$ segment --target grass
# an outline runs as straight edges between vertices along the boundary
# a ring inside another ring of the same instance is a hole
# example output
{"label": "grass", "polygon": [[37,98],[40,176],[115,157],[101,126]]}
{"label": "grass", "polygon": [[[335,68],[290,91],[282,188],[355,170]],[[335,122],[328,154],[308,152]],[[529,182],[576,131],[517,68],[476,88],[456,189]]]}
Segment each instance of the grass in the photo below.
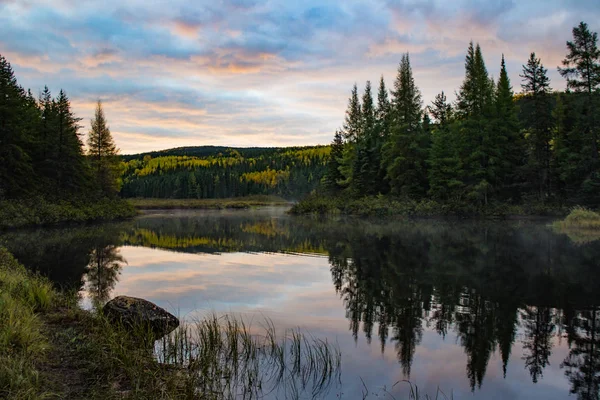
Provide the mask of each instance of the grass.
{"label": "grass", "polygon": [[565,219],[560,221],[555,221],[552,226],[555,232],[567,234],[576,244],[584,244],[599,240],[600,240],[600,213],[579,206],[572,209]]}
{"label": "grass", "polygon": [[290,203],[286,200],[277,196],[259,195],[236,198],[212,199],[169,199],[147,198],[138,198],[130,199],[130,202],[138,209],[245,209],[260,206],[289,205]]}
{"label": "grass", "polygon": [[47,310],[54,299],[54,291],[50,283],[43,278],[30,274],[4,249],[0,247],[0,398],[21,399],[29,399],[44,398],[49,394],[44,392],[43,386],[35,365],[36,360],[44,356],[48,348],[48,343],[42,332],[43,324],[38,313]]}
{"label": "grass", "polygon": [[151,340],[153,333],[139,326],[131,330],[108,321],[101,312],[81,310],[74,294],[58,293],[46,279],[28,272],[4,249],[0,248],[0,398],[21,399],[66,398],[105,399],[254,399],[269,393],[277,393],[284,397],[297,398],[302,392],[316,397],[327,392],[333,383],[339,380],[341,354],[336,346],[296,330],[279,333],[270,321],[256,327],[239,318],[213,315],[193,323],[188,323],[158,342]]}
{"label": "grass", "polygon": [[554,223],[554,226],[562,228],[587,229],[592,230],[600,230],[600,213],[595,212],[585,208],[579,206],[572,209],[572,210],[563,221],[558,221]]}
{"label": "grass", "polygon": [[38,225],[53,225],[65,223],[80,223],[96,221],[106,221],[126,218],[135,216],[137,212],[129,202],[119,199],[105,199],[93,202],[83,200],[79,201],[75,200],[69,201],[48,202],[41,197],[27,200],[12,200],[0,201],[0,229],[15,228]]}

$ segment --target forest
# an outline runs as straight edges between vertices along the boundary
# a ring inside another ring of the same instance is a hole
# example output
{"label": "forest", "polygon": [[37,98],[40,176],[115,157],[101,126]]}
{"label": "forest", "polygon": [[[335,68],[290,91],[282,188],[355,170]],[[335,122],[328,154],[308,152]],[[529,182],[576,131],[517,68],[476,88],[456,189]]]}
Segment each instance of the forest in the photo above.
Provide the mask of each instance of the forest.
{"label": "forest", "polygon": [[324,176],[330,151],[330,146],[275,148],[230,148],[205,146],[176,149],[123,157],[126,161],[124,169],[122,193],[123,197],[167,198],[223,198],[270,194],[292,199],[302,197],[316,188]]}
{"label": "forest", "polygon": [[567,53],[558,71],[566,81],[566,91],[554,91],[542,60],[533,52],[520,71],[520,92],[516,94],[509,77],[504,56],[500,61],[500,73],[496,81],[488,72],[480,45],[471,42],[467,50],[464,81],[456,93],[456,101],[450,102],[445,92],[438,93],[431,105],[425,106],[414,78],[408,53],[402,56],[392,89],[389,93],[382,76],[376,94],[367,80],[361,99],[356,83],[352,89],[343,125],[335,134],[325,176],[318,195],[307,199],[300,211],[314,211],[319,199],[352,198],[358,199],[378,195],[414,201],[432,201],[438,204],[468,204],[483,208],[495,204],[583,205],[596,208],[600,203],[599,121],[600,57],[597,32],[591,32],[586,23],[582,22],[573,29],[573,38],[567,42]]}
{"label": "forest", "polygon": [[118,158],[118,150],[112,139],[102,107],[99,101],[87,138],[88,150],[84,149],[81,119],[74,115],[69,98],[63,89],[54,98],[47,86],[36,98],[30,90],[26,90],[18,84],[13,70],[7,59],[0,54],[0,227],[7,227],[77,220],[109,219],[133,215],[134,211],[132,207],[118,198],[120,187],[121,162]]}

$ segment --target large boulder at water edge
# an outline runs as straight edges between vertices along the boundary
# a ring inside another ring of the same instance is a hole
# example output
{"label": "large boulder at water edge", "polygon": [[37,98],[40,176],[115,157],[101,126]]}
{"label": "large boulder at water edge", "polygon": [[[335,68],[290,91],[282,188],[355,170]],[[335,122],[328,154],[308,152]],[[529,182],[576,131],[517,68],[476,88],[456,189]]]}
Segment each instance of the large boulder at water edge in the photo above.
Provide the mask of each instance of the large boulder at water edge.
{"label": "large boulder at water edge", "polygon": [[153,334],[155,339],[160,338],[169,333],[179,326],[179,320],[173,315],[149,301],[143,299],[125,296],[118,296],[107,303],[103,309],[104,314],[112,321],[119,322],[132,329],[138,328],[149,329]]}

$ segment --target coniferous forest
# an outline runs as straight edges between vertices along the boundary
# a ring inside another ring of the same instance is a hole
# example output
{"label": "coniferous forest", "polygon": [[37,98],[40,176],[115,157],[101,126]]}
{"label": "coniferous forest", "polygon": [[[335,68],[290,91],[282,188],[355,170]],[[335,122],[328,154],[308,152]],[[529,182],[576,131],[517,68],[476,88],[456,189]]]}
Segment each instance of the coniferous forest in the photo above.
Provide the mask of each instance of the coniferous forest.
{"label": "coniferous forest", "polygon": [[[480,208],[500,204],[535,204],[542,208],[546,206],[579,204],[596,208],[600,203],[600,165],[599,158],[600,52],[597,33],[590,31],[586,23],[582,22],[572,30],[573,36],[567,43],[567,52],[558,71],[566,81],[565,92],[554,91],[542,60],[534,53],[523,63],[519,84],[510,81],[504,57],[500,60],[500,74],[496,80],[488,72],[481,47],[473,41],[469,44],[465,61],[465,75],[454,102],[449,101],[446,93],[440,92],[431,104],[425,106],[414,78],[408,53],[403,55],[390,92],[382,76],[376,89],[367,81],[361,97],[356,84],[352,89],[343,126],[335,135],[325,177],[319,194],[311,197],[297,207],[296,212],[323,211],[336,206],[334,201],[327,203],[327,199],[350,196],[358,199],[378,195],[396,199],[457,206],[467,205]],[[515,94],[515,85],[520,86],[520,92]]]}
{"label": "coniferous forest", "polygon": [[99,101],[87,136],[88,152],[84,149],[81,119],[74,116],[69,98],[62,89],[54,98],[47,86],[36,98],[32,92],[21,87],[18,83],[10,63],[0,54],[0,226],[4,227],[72,221],[100,220],[133,215],[134,211],[130,205],[118,199],[120,186],[121,162]]}
{"label": "coniferous forest", "polygon": [[221,148],[207,147],[175,149],[133,156],[124,156],[127,160],[124,167],[122,195],[126,197],[201,199],[238,197],[252,195],[277,195],[291,199],[301,198],[316,188],[324,175],[330,151],[330,146],[278,148]]}

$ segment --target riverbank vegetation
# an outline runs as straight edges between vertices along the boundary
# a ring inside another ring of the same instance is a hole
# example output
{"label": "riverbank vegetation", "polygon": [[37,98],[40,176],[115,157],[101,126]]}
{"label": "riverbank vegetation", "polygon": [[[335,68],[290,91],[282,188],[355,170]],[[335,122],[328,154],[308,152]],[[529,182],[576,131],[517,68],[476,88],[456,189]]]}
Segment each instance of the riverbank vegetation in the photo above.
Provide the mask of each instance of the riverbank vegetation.
{"label": "riverbank vegetation", "polygon": [[0,228],[39,224],[112,219],[132,216],[135,210],[118,198],[122,163],[118,158],[118,151],[112,139],[100,101],[87,138],[88,146],[87,153],[83,146],[80,121],[73,113],[69,99],[63,90],[54,98],[47,86],[36,99],[30,90],[26,90],[19,85],[9,62],[0,55],[0,176]]}
{"label": "riverbank vegetation", "polygon": [[335,134],[326,173],[318,196],[312,196],[295,207],[296,212],[322,212],[365,213],[361,206],[370,208],[373,196],[388,197],[386,212],[404,212],[406,207],[397,205],[412,204],[410,212],[420,213],[420,206],[425,205],[425,213],[460,213],[518,206],[547,212],[561,205],[583,205],[596,208],[600,203],[600,163],[598,134],[599,126],[600,51],[597,46],[597,36],[583,22],[573,29],[573,39],[567,43],[567,54],[559,71],[568,84],[564,93],[553,92],[547,70],[534,52],[521,71],[521,93],[514,94],[504,58],[499,60],[500,72],[496,81],[489,75],[480,45],[470,43],[465,61],[465,77],[454,102],[450,102],[444,92],[439,93],[431,105],[424,108],[421,95],[413,76],[409,55],[403,55],[390,95],[382,77],[375,96],[372,91],[371,82],[367,82],[361,99],[356,85],[352,88],[343,128]]}
{"label": "riverbank vegetation", "polygon": [[254,195],[237,198],[211,199],[168,199],[146,198],[135,198],[128,200],[135,208],[143,210],[146,209],[244,209],[261,206],[285,206],[291,204],[286,200],[278,196],[266,195]]}

